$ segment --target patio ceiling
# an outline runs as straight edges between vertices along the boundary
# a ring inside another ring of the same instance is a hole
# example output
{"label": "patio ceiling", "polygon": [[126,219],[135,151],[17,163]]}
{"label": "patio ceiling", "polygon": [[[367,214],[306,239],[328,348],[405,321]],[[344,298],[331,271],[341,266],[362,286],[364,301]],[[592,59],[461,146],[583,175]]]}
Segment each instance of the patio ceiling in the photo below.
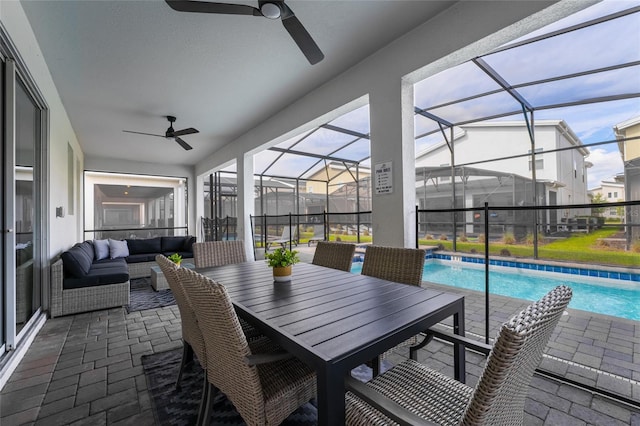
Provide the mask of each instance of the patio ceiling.
{"label": "patio ceiling", "polygon": [[[580,114],[589,105],[598,104],[603,114],[609,109],[624,110],[631,115],[640,111],[640,2],[604,1],[508,44],[487,54],[444,71],[415,84],[415,141],[432,137],[442,141],[442,129],[482,121],[505,119],[525,119],[524,113],[539,111],[550,111],[558,117],[564,117],[569,110],[574,114]],[[307,180],[330,162],[339,162],[355,171],[355,165],[370,168],[369,107],[364,106],[317,128],[283,142],[256,155],[255,160],[255,174],[259,176]]]}

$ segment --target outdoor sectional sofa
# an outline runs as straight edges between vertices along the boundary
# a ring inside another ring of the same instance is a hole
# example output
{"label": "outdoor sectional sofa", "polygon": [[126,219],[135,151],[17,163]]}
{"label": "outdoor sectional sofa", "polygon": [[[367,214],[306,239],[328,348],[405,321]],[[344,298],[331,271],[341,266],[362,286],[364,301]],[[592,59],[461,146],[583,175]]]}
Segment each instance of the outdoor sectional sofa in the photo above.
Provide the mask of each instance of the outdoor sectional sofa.
{"label": "outdoor sectional sofa", "polygon": [[50,313],[52,318],[59,316],[125,305],[129,304],[130,279],[150,276],[150,266],[155,265],[155,256],[159,254],[168,255],[178,253],[184,258],[193,258],[192,246],[196,237],[187,236],[185,237],[159,237],[148,239],[129,239],[121,241],[109,240],[111,250],[105,255],[102,247],[106,240],[86,241],[77,244],[63,253],[60,258],[51,266],[51,306]]}

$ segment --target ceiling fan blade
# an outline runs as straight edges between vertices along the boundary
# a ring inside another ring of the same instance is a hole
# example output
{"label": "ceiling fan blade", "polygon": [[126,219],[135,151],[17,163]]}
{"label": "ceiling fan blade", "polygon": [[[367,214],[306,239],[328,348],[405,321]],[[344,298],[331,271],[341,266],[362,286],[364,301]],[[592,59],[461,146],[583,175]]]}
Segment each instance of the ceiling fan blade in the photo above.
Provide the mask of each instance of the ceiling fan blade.
{"label": "ceiling fan blade", "polygon": [[191,150],[192,148],[192,147],[179,137],[175,137],[175,141],[183,148],[186,150]]}
{"label": "ceiling fan blade", "polygon": [[185,129],[184,129],[173,132],[173,135],[174,137],[187,135],[192,134],[199,133],[199,130],[198,130],[194,128],[187,128]]}
{"label": "ceiling fan blade", "polygon": [[123,130],[123,132],[137,134],[145,135],[154,136],[165,138],[165,135],[152,134],[148,133],[133,131]]}
{"label": "ceiling fan blade", "polygon": [[177,11],[184,12],[209,13],[243,15],[262,16],[258,8],[246,5],[244,5],[196,1],[182,0],[165,0],[168,5],[173,9]]}
{"label": "ceiling fan blade", "polygon": [[285,4],[283,4],[284,10],[282,17],[282,22],[285,28],[303,53],[312,66],[324,59],[324,55],[308,32],[289,7]]}

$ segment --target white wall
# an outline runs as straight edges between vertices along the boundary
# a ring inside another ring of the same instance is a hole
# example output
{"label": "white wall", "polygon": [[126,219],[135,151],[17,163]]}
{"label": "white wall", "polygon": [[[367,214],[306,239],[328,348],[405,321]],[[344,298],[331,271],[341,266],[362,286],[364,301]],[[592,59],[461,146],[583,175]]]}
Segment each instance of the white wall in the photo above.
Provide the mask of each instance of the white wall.
{"label": "white wall", "polygon": [[[82,168],[84,156],[61,100],[39,47],[20,3],[16,1],[0,1],[0,21],[10,37],[47,104],[49,113],[49,130],[50,134],[49,157],[49,204],[47,214],[50,225],[48,239],[49,253],[54,256],[81,239],[80,231],[82,220],[82,199],[76,199],[77,204],[74,215],[67,215],[63,218],[55,218],[55,206],[63,206],[67,210],[68,199],[67,144],[71,144]],[[78,178],[76,185],[81,185],[81,174],[77,174]]]}
{"label": "white wall", "polygon": [[[574,146],[563,131],[562,122],[550,121],[546,123],[539,121],[535,127],[535,147],[544,151],[537,153],[536,160],[543,160],[543,168],[536,170],[536,180],[557,181],[564,185],[557,189],[558,197],[557,204],[577,204],[588,203],[586,180],[582,175],[585,159],[579,150],[572,150],[546,154],[547,151]],[[484,123],[476,125],[462,126],[466,133],[455,141],[455,164],[464,164],[491,159],[527,154],[532,149],[525,124],[504,123]],[[510,159],[494,161],[472,165],[477,168],[515,174],[529,179],[533,175],[529,167],[530,157],[519,157]],[[416,161],[416,167],[450,164],[450,154],[447,146],[439,146],[430,151],[426,151]],[[577,168],[577,177],[574,173],[574,161]]]}
{"label": "white wall", "polygon": [[[451,8],[402,37],[319,88],[300,99],[216,152],[195,166],[197,175],[235,158],[241,158],[243,154],[271,141],[318,125],[342,114],[338,109],[353,102],[349,109],[354,109],[367,100],[370,94],[393,87],[401,91],[402,81],[411,83],[474,57],[515,38],[587,6],[590,2],[564,2],[555,5],[543,14],[518,22],[554,3],[541,1],[495,2],[475,1],[457,3]],[[403,217],[411,202],[411,195],[404,189],[403,178],[411,178],[403,166],[409,153],[406,146],[406,124],[409,120],[405,113],[380,114],[373,118],[373,111],[392,111],[382,95],[377,106],[369,97],[372,114],[372,164],[382,161],[394,161],[393,180],[399,189],[390,195],[374,196],[374,236],[376,244],[401,245],[411,246],[412,241],[407,241],[413,221],[411,217]],[[382,239],[375,235],[376,229],[385,229]],[[398,241],[397,235],[404,236],[404,241]],[[399,99],[394,108],[401,108]],[[373,123],[374,118],[386,121]],[[402,206],[404,212],[397,207]]]}

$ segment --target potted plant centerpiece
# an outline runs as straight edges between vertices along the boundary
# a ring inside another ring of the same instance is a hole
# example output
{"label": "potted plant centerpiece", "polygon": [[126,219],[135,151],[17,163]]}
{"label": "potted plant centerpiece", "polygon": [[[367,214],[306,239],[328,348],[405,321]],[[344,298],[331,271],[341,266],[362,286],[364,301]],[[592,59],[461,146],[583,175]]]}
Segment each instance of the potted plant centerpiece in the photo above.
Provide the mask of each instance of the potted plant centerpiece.
{"label": "potted plant centerpiece", "polygon": [[299,262],[298,252],[294,250],[292,251],[285,248],[278,248],[271,253],[265,253],[265,258],[269,266],[273,268],[274,281],[279,282],[291,281],[292,265]]}
{"label": "potted plant centerpiece", "polygon": [[168,255],[168,259],[172,261],[174,263],[179,267],[180,267],[182,258],[181,254],[175,253],[169,256]]}

